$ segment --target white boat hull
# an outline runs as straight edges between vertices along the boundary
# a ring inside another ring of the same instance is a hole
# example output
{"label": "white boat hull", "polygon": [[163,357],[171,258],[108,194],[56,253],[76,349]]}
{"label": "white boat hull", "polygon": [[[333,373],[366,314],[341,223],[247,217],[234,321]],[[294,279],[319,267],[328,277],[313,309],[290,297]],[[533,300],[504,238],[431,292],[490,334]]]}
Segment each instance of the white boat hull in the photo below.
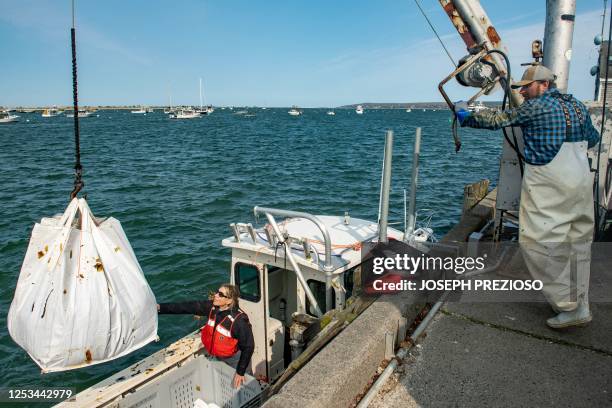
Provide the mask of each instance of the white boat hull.
{"label": "white boat hull", "polygon": [[9,115],[9,116],[4,118],[0,118],[0,123],[9,123],[18,122],[19,120],[18,121],[19,116],[15,115]]}
{"label": "white boat hull", "polygon": [[[93,114],[90,112],[79,112],[78,116],[79,118],[83,118],[91,116]],[[66,117],[70,118],[74,118],[74,114],[72,112],[71,114],[67,114]]]}
{"label": "white boat hull", "polygon": [[198,113],[175,113],[177,114],[172,114],[168,117],[171,119],[193,119],[201,117],[202,116]]}
{"label": "white boat hull", "polygon": [[41,114],[42,117],[47,118],[59,116],[64,112],[61,111],[46,111]]}

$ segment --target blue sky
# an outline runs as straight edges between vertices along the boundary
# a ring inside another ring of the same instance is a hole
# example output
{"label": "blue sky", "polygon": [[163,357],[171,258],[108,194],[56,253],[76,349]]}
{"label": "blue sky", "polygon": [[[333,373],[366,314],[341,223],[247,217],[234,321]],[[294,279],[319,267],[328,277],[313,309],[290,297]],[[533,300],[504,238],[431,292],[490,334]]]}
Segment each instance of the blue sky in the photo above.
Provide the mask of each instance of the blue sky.
{"label": "blue sky", "polygon": [[[175,1],[139,0],[98,2],[77,0],[77,39],[80,102],[85,105],[167,104],[171,94],[174,104],[198,104],[198,78],[203,77],[206,102],[217,105],[234,105],[326,107],[363,102],[398,102],[441,101],[436,84],[454,69],[412,0],[277,1],[273,0],[179,0]],[[0,0],[0,73],[0,106],[71,104],[70,29],[70,0]],[[520,76],[520,63],[530,61],[530,41],[543,36],[546,0],[481,0],[482,4],[508,48],[515,77]],[[603,0],[578,0],[569,91],[584,99],[593,99],[594,82],[588,71],[597,62],[597,49],[591,39],[600,32]],[[465,49],[437,0],[419,0],[456,60],[465,54]],[[466,98],[472,90],[453,88],[454,99]]]}

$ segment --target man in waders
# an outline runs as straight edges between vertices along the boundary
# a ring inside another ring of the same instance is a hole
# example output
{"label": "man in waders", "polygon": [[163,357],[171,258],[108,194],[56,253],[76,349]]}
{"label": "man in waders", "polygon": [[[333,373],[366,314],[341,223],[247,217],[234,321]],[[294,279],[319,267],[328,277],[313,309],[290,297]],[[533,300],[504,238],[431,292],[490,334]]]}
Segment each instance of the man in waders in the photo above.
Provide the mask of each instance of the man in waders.
{"label": "man in waders", "polygon": [[201,340],[208,353],[212,356],[225,362],[236,369],[232,385],[238,389],[245,381],[245,375],[254,351],[254,340],[251,325],[247,316],[238,306],[239,291],[235,285],[224,284],[214,293],[212,300],[171,303],[158,303],[158,314],[191,314],[206,317],[208,322],[201,328]]}
{"label": "man in waders", "polygon": [[475,128],[498,129],[510,126],[519,126],[523,132],[525,165],[522,183],[519,216],[519,240],[527,266],[534,279],[542,280],[544,294],[557,315],[547,320],[547,325],[555,329],[586,324],[592,320],[588,298],[590,267],[590,248],[594,232],[593,182],[587,157],[587,149],[596,145],[599,140],[599,134],[593,126],[587,108],[571,95],[559,93],[554,84],[555,76],[550,69],[542,65],[532,65],[524,72],[522,80],[511,86],[519,89],[525,101],[520,107],[502,112],[489,110],[473,113],[458,107],[455,112],[461,125]]}

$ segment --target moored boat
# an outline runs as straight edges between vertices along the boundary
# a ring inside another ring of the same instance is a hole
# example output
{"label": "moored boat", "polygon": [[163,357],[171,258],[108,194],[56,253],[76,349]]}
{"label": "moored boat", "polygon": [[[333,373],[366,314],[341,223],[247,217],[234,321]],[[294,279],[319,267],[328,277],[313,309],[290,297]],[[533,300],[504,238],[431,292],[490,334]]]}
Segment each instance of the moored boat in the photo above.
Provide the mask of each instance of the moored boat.
{"label": "moored boat", "polygon": [[53,117],[61,115],[63,112],[55,107],[53,108],[44,109],[41,115],[43,117]]}
{"label": "moored boat", "polygon": [[170,120],[171,119],[193,119],[201,117],[200,113],[194,109],[190,107],[186,108],[178,109],[174,112],[169,115]]}
{"label": "moored boat", "polygon": [[294,105],[288,112],[289,115],[294,116],[299,116],[303,114],[303,111],[296,106]]}
{"label": "moored boat", "polygon": [[17,115],[11,115],[9,111],[7,110],[5,111],[0,111],[0,123],[11,123],[18,122],[19,120],[19,116]]}

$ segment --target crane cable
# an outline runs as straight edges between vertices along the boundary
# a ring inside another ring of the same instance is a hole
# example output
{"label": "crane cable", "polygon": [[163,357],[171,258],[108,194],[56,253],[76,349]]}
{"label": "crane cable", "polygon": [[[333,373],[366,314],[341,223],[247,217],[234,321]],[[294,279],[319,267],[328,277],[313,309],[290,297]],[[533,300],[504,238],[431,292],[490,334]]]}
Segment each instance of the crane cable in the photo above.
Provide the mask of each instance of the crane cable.
{"label": "crane cable", "polygon": [[450,53],[444,44],[437,32],[430,20],[427,16],[425,12],[422,8],[418,0],[414,0],[417,6],[429,25],[432,30],[436,36],[438,40],[454,66],[457,67],[457,65],[452,57]]}
{"label": "crane cable", "polygon": [[75,23],[74,0],[72,0],[72,16],[71,39],[72,63],[73,100],[74,125],[75,145],[75,174],[74,187],[70,195],[71,200],[76,197],[80,190],[84,187],[84,183],[82,180],[82,167],[80,159],[80,144],[79,121],[78,96],[77,71],[76,54],[76,40]]}

